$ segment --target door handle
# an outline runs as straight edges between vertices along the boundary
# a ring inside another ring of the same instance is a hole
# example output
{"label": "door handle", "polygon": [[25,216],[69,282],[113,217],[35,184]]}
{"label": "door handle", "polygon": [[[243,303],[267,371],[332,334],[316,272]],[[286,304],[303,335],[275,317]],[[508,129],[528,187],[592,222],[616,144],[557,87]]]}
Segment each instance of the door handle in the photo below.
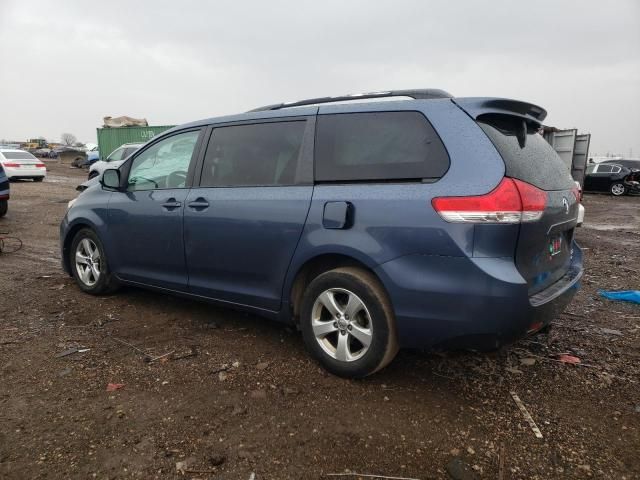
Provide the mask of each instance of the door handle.
{"label": "door handle", "polygon": [[183,204],[180,202],[175,200],[175,198],[171,198],[166,201],[166,202],[162,203],[162,207],[170,211],[180,207]]}
{"label": "door handle", "polygon": [[188,203],[188,207],[197,211],[200,211],[205,209],[209,207],[209,202],[205,199],[201,197],[198,197],[197,199]]}

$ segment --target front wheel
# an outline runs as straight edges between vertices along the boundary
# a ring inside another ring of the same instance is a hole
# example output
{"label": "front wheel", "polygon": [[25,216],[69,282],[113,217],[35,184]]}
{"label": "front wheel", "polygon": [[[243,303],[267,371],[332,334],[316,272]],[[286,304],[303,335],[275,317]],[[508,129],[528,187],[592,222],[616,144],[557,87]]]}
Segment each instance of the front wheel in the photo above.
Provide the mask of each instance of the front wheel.
{"label": "front wheel", "polygon": [[117,283],[110,273],[105,251],[96,233],[92,230],[86,228],[79,231],[74,237],[69,254],[70,256],[70,264],[74,279],[80,288],[87,293],[97,295],[108,293],[117,289]]}
{"label": "front wheel", "polygon": [[306,346],[312,356],[328,371],[338,376],[352,378],[362,378],[384,368],[395,356],[398,350],[398,344],[394,317],[390,302],[381,284],[372,274],[362,269],[349,267],[332,270],[322,274],[315,278],[306,289],[302,300],[300,324]]}
{"label": "front wheel", "polygon": [[626,188],[624,184],[619,182],[615,183],[613,183],[610,188],[610,191],[612,195],[617,196],[621,196],[625,194],[626,192]]}
{"label": "front wheel", "polygon": [[5,216],[8,210],[8,200],[0,200],[0,217],[1,217]]}
{"label": "front wheel", "polygon": [[44,177],[42,176],[38,177],[34,177],[33,180],[35,182],[42,182],[44,179]]}

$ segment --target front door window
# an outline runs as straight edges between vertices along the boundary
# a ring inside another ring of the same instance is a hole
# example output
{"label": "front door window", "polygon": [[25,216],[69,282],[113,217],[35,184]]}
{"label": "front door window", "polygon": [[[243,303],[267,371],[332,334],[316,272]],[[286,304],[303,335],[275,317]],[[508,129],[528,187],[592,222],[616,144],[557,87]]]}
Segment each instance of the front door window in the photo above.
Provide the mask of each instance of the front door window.
{"label": "front door window", "polygon": [[183,188],[186,184],[187,173],[200,131],[192,131],[171,136],[153,145],[134,158],[129,175],[128,184],[128,191]]}

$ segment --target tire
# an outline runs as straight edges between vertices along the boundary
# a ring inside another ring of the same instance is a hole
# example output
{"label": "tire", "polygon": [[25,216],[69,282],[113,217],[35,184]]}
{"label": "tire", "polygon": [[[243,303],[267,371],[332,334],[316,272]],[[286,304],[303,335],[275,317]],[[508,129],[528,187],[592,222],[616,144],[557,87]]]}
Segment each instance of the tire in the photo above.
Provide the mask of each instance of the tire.
{"label": "tire", "polygon": [[90,180],[98,176],[99,176],[99,172],[95,171],[91,171],[88,176],[88,180]]}
{"label": "tire", "polygon": [[[386,292],[378,280],[370,273],[359,268],[346,267],[325,272],[314,279],[307,287],[302,298],[300,324],[306,346],[311,356],[333,375],[349,378],[362,378],[374,373],[389,364],[398,351],[398,344],[394,314]],[[355,313],[350,318],[347,314],[348,309]],[[370,343],[367,347],[360,339]],[[327,303],[334,311],[333,315],[328,307]],[[354,308],[346,308],[351,304]]]}
{"label": "tire", "polygon": [[[98,295],[110,293],[116,290],[118,286],[116,281],[110,273],[107,258],[100,239],[92,229],[84,228],[77,233],[72,242],[69,254],[69,260],[72,273],[74,278],[80,289],[87,293],[94,295]],[[85,259],[85,262],[80,262],[76,260],[76,252],[81,257]],[[89,258],[92,262],[86,262]]]}
{"label": "tire", "polygon": [[627,190],[625,185],[620,182],[616,182],[611,184],[610,189],[611,194],[615,196],[621,196],[625,194]]}
{"label": "tire", "polygon": [[0,217],[4,217],[6,214],[8,210],[8,200],[0,200]]}
{"label": "tire", "polygon": [[34,177],[33,180],[35,182],[42,182],[44,179],[44,177],[42,176],[38,177]]}

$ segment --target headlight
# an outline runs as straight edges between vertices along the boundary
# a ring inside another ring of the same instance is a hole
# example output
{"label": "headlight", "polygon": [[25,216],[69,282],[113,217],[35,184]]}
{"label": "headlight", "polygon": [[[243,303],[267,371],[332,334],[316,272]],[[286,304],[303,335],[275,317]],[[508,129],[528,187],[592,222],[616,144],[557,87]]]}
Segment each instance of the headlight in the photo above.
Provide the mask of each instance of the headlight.
{"label": "headlight", "polygon": [[70,200],[67,205],[67,210],[71,209],[77,200],[77,198]]}

